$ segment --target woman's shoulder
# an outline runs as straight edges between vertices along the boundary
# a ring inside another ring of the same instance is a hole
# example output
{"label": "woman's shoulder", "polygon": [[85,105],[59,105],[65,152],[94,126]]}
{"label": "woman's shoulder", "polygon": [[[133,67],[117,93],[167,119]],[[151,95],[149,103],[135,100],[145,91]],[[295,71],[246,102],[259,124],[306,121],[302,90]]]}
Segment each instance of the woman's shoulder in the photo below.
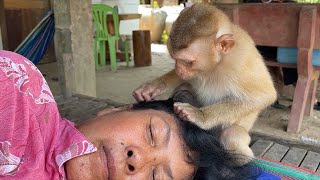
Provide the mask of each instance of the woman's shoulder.
{"label": "woman's shoulder", "polygon": [[30,61],[28,59],[21,55],[11,51],[4,50],[0,50],[0,58],[7,58],[12,59],[16,61],[22,61],[26,60]]}
{"label": "woman's shoulder", "polygon": [[10,51],[0,50],[0,76],[1,82],[4,82],[8,84],[14,84],[15,88],[17,88],[19,92],[30,96],[34,100],[35,104],[55,103],[54,98],[52,94],[46,81],[38,69],[31,61],[19,54]]}

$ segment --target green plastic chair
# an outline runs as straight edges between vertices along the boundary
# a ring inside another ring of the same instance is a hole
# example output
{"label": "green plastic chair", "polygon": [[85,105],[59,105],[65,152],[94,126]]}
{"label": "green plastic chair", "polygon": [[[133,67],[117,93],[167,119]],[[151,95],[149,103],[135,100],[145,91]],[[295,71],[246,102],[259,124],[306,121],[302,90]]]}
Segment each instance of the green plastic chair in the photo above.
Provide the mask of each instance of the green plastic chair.
{"label": "green plastic chair", "polygon": [[[93,4],[92,6],[93,18],[96,30],[95,32],[94,53],[95,62],[96,68],[97,69],[102,65],[106,65],[106,56],[105,58],[106,53],[105,48],[106,50],[106,42],[108,42],[110,57],[111,70],[116,72],[117,68],[116,51],[116,41],[120,40],[119,27],[119,18],[117,13],[114,8],[111,7],[103,4]],[[114,26],[114,34],[110,34],[108,31],[107,24],[107,14],[112,14],[113,18]],[[129,66],[129,62],[128,43],[129,42],[125,41],[125,58],[127,66]],[[100,58],[100,65],[99,62],[99,56]]]}

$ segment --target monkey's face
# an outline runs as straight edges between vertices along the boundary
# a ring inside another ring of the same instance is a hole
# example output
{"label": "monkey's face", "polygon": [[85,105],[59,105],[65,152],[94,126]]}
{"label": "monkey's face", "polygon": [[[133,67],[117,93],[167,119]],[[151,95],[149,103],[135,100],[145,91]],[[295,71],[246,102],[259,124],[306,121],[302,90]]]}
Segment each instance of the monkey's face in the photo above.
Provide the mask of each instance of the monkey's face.
{"label": "monkey's face", "polygon": [[216,66],[217,59],[216,58],[218,57],[212,41],[205,39],[198,39],[200,40],[196,40],[188,46],[188,47],[181,50],[175,52],[169,51],[171,55],[175,61],[176,62],[175,67],[176,74],[182,79],[185,80],[189,80],[195,78],[195,77],[203,75],[210,71],[211,71],[212,68]]}

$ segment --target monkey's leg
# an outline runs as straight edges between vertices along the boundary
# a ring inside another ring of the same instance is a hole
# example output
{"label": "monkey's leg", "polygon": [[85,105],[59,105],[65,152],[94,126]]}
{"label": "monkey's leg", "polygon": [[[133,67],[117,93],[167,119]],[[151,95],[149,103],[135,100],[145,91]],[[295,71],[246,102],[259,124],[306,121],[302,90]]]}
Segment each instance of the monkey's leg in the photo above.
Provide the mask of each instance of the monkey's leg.
{"label": "monkey's leg", "polygon": [[223,130],[220,139],[222,143],[227,150],[234,151],[234,152],[238,159],[239,165],[242,165],[248,163],[254,156],[253,152],[252,151],[249,146],[251,139],[247,131],[242,127],[238,125],[235,124]]}

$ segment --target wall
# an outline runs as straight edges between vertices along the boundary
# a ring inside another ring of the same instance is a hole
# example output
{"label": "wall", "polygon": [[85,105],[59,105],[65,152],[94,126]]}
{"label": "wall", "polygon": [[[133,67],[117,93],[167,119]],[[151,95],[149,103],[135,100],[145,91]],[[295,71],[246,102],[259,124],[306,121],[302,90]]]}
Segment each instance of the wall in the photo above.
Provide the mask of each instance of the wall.
{"label": "wall", "polygon": [[44,14],[50,9],[50,5],[48,0],[27,0],[29,1],[23,0],[4,0],[5,16],[7,28],[6,31],[7,31],[8,47],[9,50],[15,50],[16,48],[23,40],[41,20]]}
{"label": "wall", "polygon": [[[105,4],[113,7],[118,5],[119,13],[138,13],[138,9],[140,2],[139,0],[92,0],[92,3],[103,4]],[[120,34],[128,35],[132,35],[132,31],[134,30],[138,30],[139,28],[139,19],[133,19],[135,20],[130,20],[120,21],[120,29],[119,27]]]}
{"label": "wall", "polygon": [[8,43],[7,36],[6,32],[7,33],[6,29],[7,29],[5,18],[4,1],[5,0],[0,0],[0,29],[2,30],[0,34],[1,38],[1,42],[0,40],[1,45],[1,49],[8,49]]}
{"label": "wall", "polygon": [[[6,44],[5,49],[9,50],[14,51],[18,46],[29,34],[36,26],[42,19],[42,18],[48,11],[51,8],[49,0],[3,0],[4,4],[5,14],[6,28],[2,29],[2,33],[7,37],[2,37],[3,41],[7,43]],[[48,49],[40,63],[47,63],[55,61],[54,48],[53,42],[49,45]]]}
{"label": "wall", "polygon": [[4,49],[3,48],[2,39],[1,31],[1,27],[0,30],[0,50]]}

